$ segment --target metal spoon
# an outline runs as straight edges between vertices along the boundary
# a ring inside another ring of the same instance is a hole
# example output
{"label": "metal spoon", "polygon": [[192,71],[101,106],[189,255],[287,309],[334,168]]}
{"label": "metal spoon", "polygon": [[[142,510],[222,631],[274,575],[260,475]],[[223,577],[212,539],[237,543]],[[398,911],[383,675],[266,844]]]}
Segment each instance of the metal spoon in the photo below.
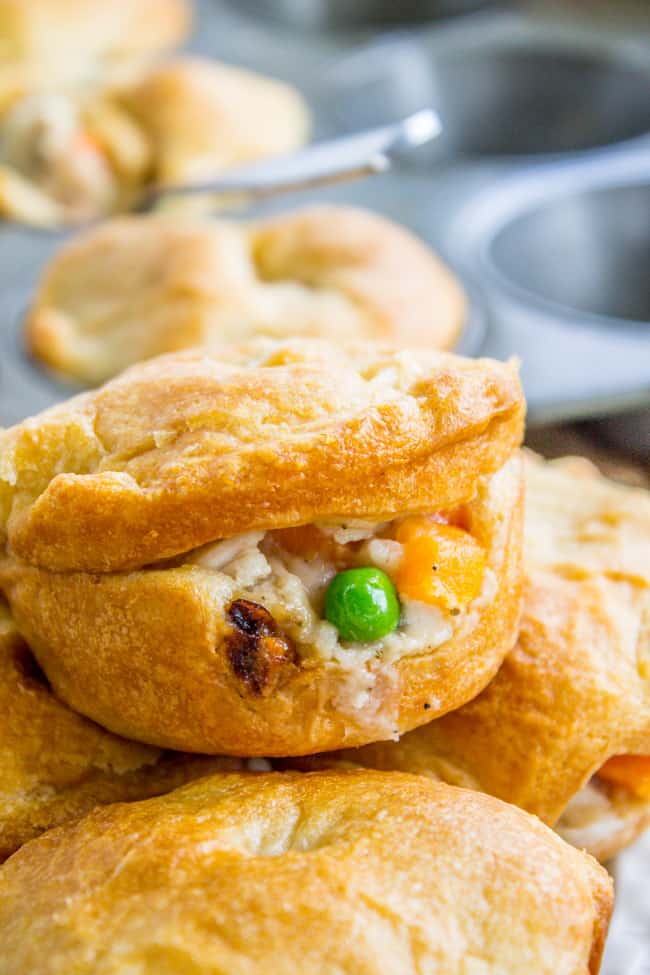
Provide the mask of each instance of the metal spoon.
{"label": "metal spoon", "polygon": [[438,116],[432,109],[423,109],[393,124],[318,143],[291,155],[279,157],[235,170],[214,179],[194,183],[157,186],[146,191],[133,208],[137,212],[147,212],[166,199],[189,196],[208,196],[218,205],[244,205],[278,195],[337,183],[386,171],[409,150],[425,144],[438,135],[442,127]]}

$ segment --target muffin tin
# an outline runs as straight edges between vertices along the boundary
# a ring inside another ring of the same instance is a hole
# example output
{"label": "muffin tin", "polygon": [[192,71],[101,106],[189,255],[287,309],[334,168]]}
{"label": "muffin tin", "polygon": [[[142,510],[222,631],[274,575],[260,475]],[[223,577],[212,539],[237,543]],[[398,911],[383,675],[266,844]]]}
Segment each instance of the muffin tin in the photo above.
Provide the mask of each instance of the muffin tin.
{"label": "muffin tin", "polygon": [[[410,177],[421,179],[419,210],[411,227],[433,242],[465,277],[483,287],[490,323],[483,352],[499,356],[520,355],[532,423],[604,414],[650,405],[650,301],[645,270],[650,249],[647,188],[650,178],[650,46],[606,37],[592,31],[539,26],[512,15],[484,15],[455,24],[389,37],[342,57],[343,76],[366,90],[367,116],[360,97],[340,101],[346,125],[379,121],[378,105],[387,117],[431,103],[443,119],[443,137],[415,157]],[[620,418],[609,433],[620,434],[646,457],[650,455],[650,437],[642,416],[631,432]],[[377,184],[363,188],[366,201],[381,191]],[[392,207],[376,198],[374,205]]]}

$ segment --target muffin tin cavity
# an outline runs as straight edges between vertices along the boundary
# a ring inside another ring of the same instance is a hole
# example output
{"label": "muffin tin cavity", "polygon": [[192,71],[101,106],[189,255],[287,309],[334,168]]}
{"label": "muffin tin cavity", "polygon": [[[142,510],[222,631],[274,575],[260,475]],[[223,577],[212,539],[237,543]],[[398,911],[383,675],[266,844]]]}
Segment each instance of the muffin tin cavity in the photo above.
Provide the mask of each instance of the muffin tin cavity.
{"label": "muffin tin cavity", "polygon": [[650,266],[650,182],[597,187],[583,192],[574,191],[535,205],[527,211],[516,216],[498,232],[491,244],[490,253],[493,263],[504,276],[537,297],[571,309],[602,317],[645,323],[650,334],[650,290],[648,277]]}
{"label": "muffin tin cavity", "polygon": [[558,50],[546,46],[517,47],[499,46],[492,48],[471,50],[431,60],[431,84],[435,105],[443,122],[445,148],[449,154],[473,157],[500,157],[575,152],[614,144],[634,138],[650,131],[649,77],[646,73],[613,57],[576,50]]}

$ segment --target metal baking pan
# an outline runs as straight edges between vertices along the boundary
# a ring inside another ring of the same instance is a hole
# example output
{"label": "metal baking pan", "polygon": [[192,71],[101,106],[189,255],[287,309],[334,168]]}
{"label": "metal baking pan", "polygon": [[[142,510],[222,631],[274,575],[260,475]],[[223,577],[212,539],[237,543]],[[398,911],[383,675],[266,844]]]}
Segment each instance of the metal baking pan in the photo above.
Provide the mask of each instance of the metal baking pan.
{"label": "metal baking pan", "polygon": [[410,23],[444,17],[457,16],[494,3],[494,0],[400,0],[399,4],[391,0],[356,0],[355,4],[346,0],[274,0],[273,4],[264,0],[230,0],[254,16],[278,21],[290,29],[313,30],[337,30],[370,24],[384,25]]}

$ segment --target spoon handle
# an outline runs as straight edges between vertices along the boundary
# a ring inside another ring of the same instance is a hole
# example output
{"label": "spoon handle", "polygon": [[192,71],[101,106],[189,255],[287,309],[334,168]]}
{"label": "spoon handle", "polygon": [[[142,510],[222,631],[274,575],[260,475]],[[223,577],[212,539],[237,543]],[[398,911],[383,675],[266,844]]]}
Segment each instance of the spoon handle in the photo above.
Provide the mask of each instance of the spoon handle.
{"label": "spoon handle", "polygon": [[155,187],[144,195],[135,209],[140,212],[150,210],[163,199],[179,196],[208,195],[215,198],[242,198],[246,201],[264,199],[273,196],[359,178],[386,170],[408,150],[424,144],[438,135],[441,130],[440,120],[433,110],[425,109],[403,119],[397,123],[317,143],[291,155],[279,157],[241,168],[213,179],[199,182]]}

